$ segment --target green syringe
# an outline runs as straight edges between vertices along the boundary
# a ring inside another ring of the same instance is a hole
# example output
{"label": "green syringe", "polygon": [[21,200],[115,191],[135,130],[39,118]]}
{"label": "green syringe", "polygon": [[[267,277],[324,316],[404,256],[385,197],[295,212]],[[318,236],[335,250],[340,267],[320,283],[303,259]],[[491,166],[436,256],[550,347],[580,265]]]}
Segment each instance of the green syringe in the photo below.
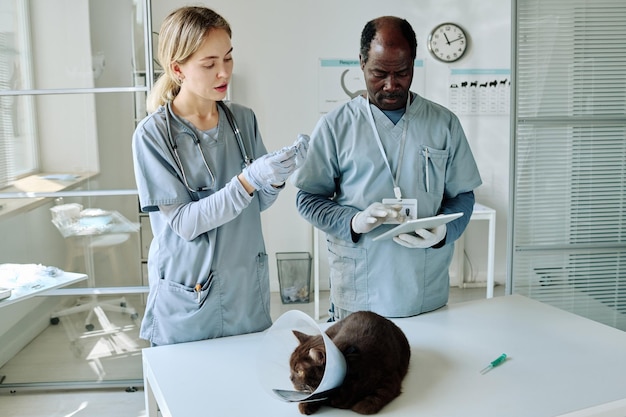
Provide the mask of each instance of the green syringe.
{"label": "green syringe", "polygon": [[500,365],[507,359],[507,355],[503,353],[503,354],[493,361],[486,367],[479,372],[482,374],[484,374],[488,372],[492,369]]}

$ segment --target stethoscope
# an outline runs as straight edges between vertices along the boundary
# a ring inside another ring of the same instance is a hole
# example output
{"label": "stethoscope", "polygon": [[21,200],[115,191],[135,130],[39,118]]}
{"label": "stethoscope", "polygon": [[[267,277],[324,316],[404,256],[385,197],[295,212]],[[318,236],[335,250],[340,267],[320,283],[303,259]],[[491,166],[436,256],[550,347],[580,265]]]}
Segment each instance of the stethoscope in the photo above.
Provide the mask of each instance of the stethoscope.
{"label": "stethoscope", "polygon": [[[180,170],[186,187],[190,192],[196,192],[207,191],[215,186],[215,177],[207,162],[206,158],[201,146],[200,141],[195,133],[181,121],[177,117],[171,110],[171,102],[168,102],[165,107],[166,128],[169,142],[173,149],[175,162]],[[190,136],[199,151],[204,165],[210,177],[211,182],[209,186],[193,188],[189,185],[185,171],[178,152],[178,145],[177,140],[174,140],[171,133],[171,118],[176,119],[182,127],[183,132]],[[248,166],[253,162],[253,158],[249,154],[246,148],[241,134],[233,114],[226,104],[218,100],[217,104],[224,111],[227,120],[234,134],[240,150],[243,159],[242,168]]]}

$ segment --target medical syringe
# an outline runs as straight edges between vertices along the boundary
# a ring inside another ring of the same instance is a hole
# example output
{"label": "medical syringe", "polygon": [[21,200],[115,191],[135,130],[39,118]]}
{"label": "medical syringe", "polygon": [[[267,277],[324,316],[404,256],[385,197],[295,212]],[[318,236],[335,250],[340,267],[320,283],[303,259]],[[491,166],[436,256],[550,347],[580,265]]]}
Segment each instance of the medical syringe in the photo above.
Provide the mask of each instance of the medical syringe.
{"label": "medical syringe", "polygon": [[507,355],[503,353],[503,354],[498,357],[498,358],[491,362],[490,363],[487,367],[483,368],[479,373],[484,374],[488,372],[492,369],[500,365],[506,360],[507,356]]}

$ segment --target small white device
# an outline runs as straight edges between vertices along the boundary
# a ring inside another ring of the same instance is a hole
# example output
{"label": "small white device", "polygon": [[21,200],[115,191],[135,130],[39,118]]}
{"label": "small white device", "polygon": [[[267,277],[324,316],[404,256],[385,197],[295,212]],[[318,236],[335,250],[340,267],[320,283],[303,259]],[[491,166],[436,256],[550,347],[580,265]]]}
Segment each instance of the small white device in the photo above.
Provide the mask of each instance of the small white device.
{"label": "small white device", "polygon": [[9,288],[0,287],[0,300],[2,300],[10,297],[12,293],[12,290]]}
{"label": "small white device", "polygon": [[389,198],[381,200],[384,205],[401,205],[402,208],[397,219],[388,220],[383,224],[400,224],[406,221],[416,219],[417,215],[417,199],[404,199]]}
{"label": "small white device", "polygon": [[418,229],[430,229],[447,223],[462,216],[462,211],[457,213],[449,214],[410,220],[403,223],[371,239],[375,241],[392,238],[403,233],[411,233]]}

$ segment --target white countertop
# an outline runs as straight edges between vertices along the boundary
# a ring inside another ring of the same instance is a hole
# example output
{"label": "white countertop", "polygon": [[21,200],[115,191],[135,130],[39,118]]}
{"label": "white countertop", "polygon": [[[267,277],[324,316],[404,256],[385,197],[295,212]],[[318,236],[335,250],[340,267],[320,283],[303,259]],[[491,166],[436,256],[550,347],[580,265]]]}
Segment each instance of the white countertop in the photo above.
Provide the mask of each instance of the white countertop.
{"label": "white countertop", "polygon": [[[512,295],[451,305],[433,312],[409,318],[394,320],[406,333],[412,348],[410,370],[403,384],[403,394],[378,413],[385,416],[464,417],[472,416],[489,417],[553,417],[575,412],[571,417],[626,415],[626,333],[518,295]],[[225,416],[298,416],[297,404],[280,401],[266,392],[257,379],[256,371],[257,351],[264,332],[205,341],[144,349],[143,354],[147,400],[156,399],[164,417],[180,417],[206,415]],[[482,376],[479,371],[502,353],[509,355],[505,363]],[[323,407],[316,415],[355,416],[354,412]],[[148,416],[156,415],[153,402],[147,406]],[[622,414],[603,414],[599,411],[602,407]]]}

